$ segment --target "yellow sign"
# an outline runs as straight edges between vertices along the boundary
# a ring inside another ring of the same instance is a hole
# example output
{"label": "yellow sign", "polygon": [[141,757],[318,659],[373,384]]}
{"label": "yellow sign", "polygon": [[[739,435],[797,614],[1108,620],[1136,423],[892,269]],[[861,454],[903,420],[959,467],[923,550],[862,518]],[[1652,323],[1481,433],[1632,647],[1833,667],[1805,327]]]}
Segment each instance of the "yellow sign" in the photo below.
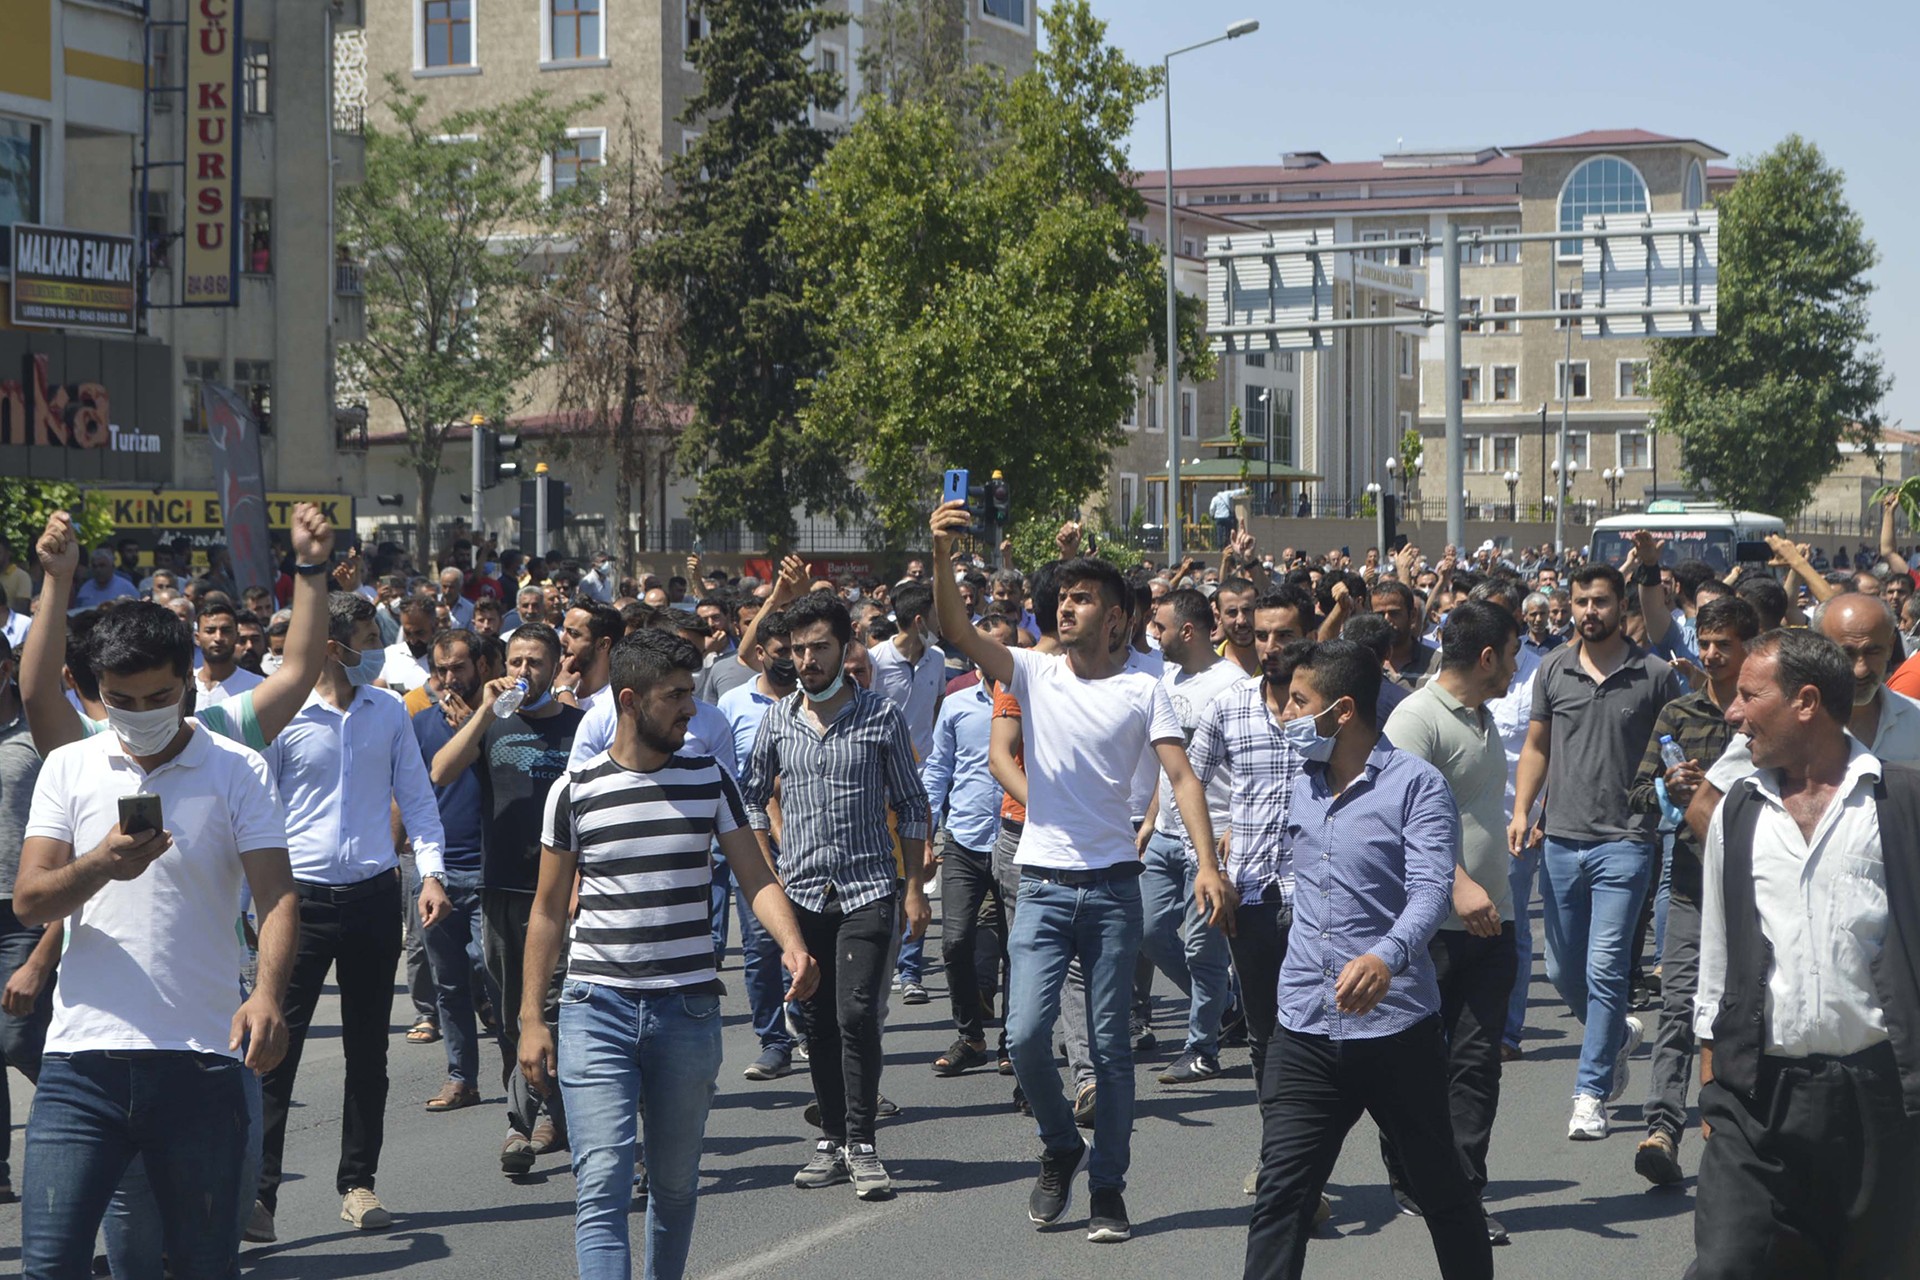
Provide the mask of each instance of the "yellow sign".
{"label": "yellow sign", "polygon": [[237,303],[242,248],[239,241],[239,173],[241,0],[189,0],[185,26],[187,41],[185,107],[187,131],[185,163],[184,306],[229,306]]}
{"label": "yellow sign", "polygon": [[[92,507],[110,512],[117,536],[137,536],[148,531],[164,539],[185,535],[197,542],[224,540],[224,521],[220,503],[215,491],[104,489],[87,490],[86,501]],[[287,529],[293,505],[304,501],[316,504],[336,530],[353,530],[354,500],[342,494],[269,492],[266,496],[266,513],[269,529]]]}

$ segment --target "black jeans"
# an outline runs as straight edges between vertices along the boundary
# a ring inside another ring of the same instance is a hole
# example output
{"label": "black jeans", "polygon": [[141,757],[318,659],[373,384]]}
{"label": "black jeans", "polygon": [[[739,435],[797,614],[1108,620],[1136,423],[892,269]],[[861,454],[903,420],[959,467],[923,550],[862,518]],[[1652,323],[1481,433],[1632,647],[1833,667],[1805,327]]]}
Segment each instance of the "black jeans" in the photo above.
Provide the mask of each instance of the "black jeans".
{"label": "black jeans", "polygon": [[1299,1280],[1316,1208],[1348,1132],[1364,1110],[1392,1137],[1406,1167],[1409,1187],[1420,1202],[1444,1280],[1486,1280],[1494,1274],[1484,1213],[1455,1148],[1449,1123],[1446,1052],[1438,1015],[1398,1033],[1373,1039],[1339,1041],[1277,1027],[1264,1063],[1261,1171],[1244,1264],[1244,1280]]}
{"label": "black jeans", "polygon": [[397,967],[402,949],[400,879],[390,870],[364,883],[364,896],[350,897],[361,885],[335,890],[298,882],[299,928],[297,951],[283,1007],[290,1037],[285,1058],[262,1079],[264,1136],[259,1198],[271,1212],[276,1208],[290,1102],[307,1032],[330,969],[339,991],[345,1072],[340,1157],[336,1174],[336,1191],[343,1195],[355,1186],[373,1189],[384,1135],[384,1115],[388,1091],[387,1052]]}
{"label": "black jeans", "polygon": [[[561,1138],[566,1134],[564,1107],[559,1089],[544,1097],[532,1090],[518,1066],[518,1015],[523,992],[525,946],[534,894],[496,889],[481,890],[483,925],[483,952],[488,973],[501,993],[502,1082],[508,1099],[508,1123],[515,1132],[527,1137],[542,1112],[552,1119]],[[566,968],[564,941],[561,960],[547,984],[542,1014],[558,1048],[558,998]]]}
{"label": "black jeans", "polygon": [[1698,981],[1700,930],[1700,910],[1698,904],[1674,893],[1670,898],[1662,951],[1662,1011],[1652,1050],[1650,1093],[1646,1110],[1649,1132],[1665,1132],[1678,1143],[1686,1124],[1688,1091],[1694,1072],[1696,1042],[1693,1030],[1693,1003]]}
{"label": "black jeans", "polygon": [[1697,1280],[1797,1280],[1801,1277],[1843,1277],[1847,1280],[1910,1280],[1920,1273],[1920,1213],[1916,1213],[1916,1187],[1920,1187],[1920,1121],[1904,1116],[1893,1051],[1886,1042],[1845,1059],[1762,1058],[1755,1098],[1743,1098],[1714,1081],[1700,1089],[1701,1119],[1713,1131],[1703,1147],[1696,1194],[1695,1232]]}
{"label": "black jeans", "polygon": [[1006,906],[993,870],[991,851],[976,852],[949,841],[942,865],[942,962],[948,979],[954,1022],[960,1036],[970,1041],[984,1040],[984,1009],[976,960],[980,929],[984,926],[998,942],[998,951],[1005,953],[1007,919]]}
{"label": "black jeans", "polygon": [[[50,1022],[57,974],[47,979],[30,1013],[23,1017],[0,1012],[0,1180],[10,1180],[11,1134],[11,1104],[6,1068],[11,1066],[32,1082],[37,1082],[44,1041]],[[12,911],[12,898],[0,898],[0,984],[4,984],[29,958],[43,936],[44,928],[23,926]]]}
{"label": "black jeans", "polygon": [[[1440,929],[1429,944],[1440,991],[1442,1030],[1448,1045],[1449,1095],[1452,1133],[1476,1194],[1483,1192],[1487,1182],[1486,1161],[1499,1098],[1502,1069],[1500,1047],[1516,967],[1515,926],[1508,920],[1497,936],[1481,938],[1462,930]],[[1381,1136],[1382,1155],[1395,1185],[1407,1186],[1405,1172],[1384,1130]]]}
{"label": "black jeans", "polygon": [[833,909],[817,912],[794,906],[804,942],[820,968],[819,986],[805,1003],[811,1079],[820,1108],[824,1136],[835,1143],[872,1143],[882,1060],[882,1004],[889,990],[893,941],[898,926],[897,899],[891,895],[846,913]]}
{"label": "black jeans", "polygon": [[1260,1101],[1265,1102],[1267,1077],[1263,1067],[1277,1023],[1278,1007],[1278,975],[1286,953],[1292,918],[1292,906],[1283,900],[1278,887],[1270,887],[1262,894],[1262,902],[1242,905],[1235,913],[1236,933],[1228,940],[1234,966],[1239,978],[1246,1019],[1253,1078]]}

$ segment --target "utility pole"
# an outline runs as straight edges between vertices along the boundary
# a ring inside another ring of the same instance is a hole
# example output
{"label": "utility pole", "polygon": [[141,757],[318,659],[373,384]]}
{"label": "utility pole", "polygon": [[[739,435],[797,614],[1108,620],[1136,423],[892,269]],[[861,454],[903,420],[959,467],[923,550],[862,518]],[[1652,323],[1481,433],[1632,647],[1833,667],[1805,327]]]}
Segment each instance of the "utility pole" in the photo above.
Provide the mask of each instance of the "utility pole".
{"label": "utility pole", "polygon": [[477,543],[483,528],[483,493],[487,479],[484,472],[486,454],[485,439],[487,432],[483,415],[475,411],[470,418],[470,473],[472,516],[472,533]]}
{"label": "utility pole", "polygon": [[1459,234],[1459,227],[1450,218],[1445,224],[1443,237],[1444,325],[1444,352],[1447,386],[1445,418],[1447,507],[1446,538],[1461,554],[1465,553],[1464,450]]}

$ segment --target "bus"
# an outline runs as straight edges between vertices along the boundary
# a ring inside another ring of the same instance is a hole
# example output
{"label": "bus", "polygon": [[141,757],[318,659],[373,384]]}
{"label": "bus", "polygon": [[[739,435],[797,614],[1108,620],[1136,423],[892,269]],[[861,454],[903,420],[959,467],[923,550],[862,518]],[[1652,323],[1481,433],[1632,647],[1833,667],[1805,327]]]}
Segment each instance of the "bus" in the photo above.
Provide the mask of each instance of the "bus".
{"label": "bus", "polygon": [[1635,532],[1645,528],[1666,543],[1661,561],[1669,566],[1685,560],[1700,559],[1712,567],[1717,576],[1723,576],[1735,566],[1741,543],[1763,542],[1768,535],[1785,533],[1785,523],[1778,517],[1754,512],[1730,510],[1718,504],[1656,499],[1641,513],[1611,516],[1596,522],[1593,530],[1590,560],[1618,567],[1625,562]]}

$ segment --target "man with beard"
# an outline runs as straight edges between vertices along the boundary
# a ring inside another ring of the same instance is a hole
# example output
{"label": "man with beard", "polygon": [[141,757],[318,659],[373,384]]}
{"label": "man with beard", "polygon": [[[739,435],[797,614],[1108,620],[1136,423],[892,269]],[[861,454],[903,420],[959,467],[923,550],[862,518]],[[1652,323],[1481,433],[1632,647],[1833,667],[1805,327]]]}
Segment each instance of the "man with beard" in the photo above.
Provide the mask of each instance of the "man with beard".
{"label": "man with beard", "polygon": [[564,655],[561,667],[561,687],[556,691],[585,712],[591,712],[599,702],[612,700],[609,681],[611,646],[625,634],[621,613],[608,604],[582,598],[565,611],[561,633]]}
{"label": "man with beard", "polygon": [[[434,984],[437,1020],[446,1048],[448,1077],[440,1091],[424,1105],[432,1112],[450,1111],[479,1103],[480,1049],[474,995],[476,974],[484,980],[481,897],[484,785],[475,761],[431,778],[444,836],[442,885],[452,910],[438,927],[424,932],[425,953]],[[497,673],[493,658],[498,644],[469,630],[456,629],[439,634],[433,645],[433,673],[440,690],[440,701],[412,714],[411,724],[423,761],[430,765],[451,742],[456,730],[476,716],[482,686]]]}
{"label": "man with beard", "polygon": [[264,677],[240,667],[237,661],[238,615],[231,603],[223,599],[213,599],[199,613],[195,627],[195,638],[203,661],[194,674],[195,705],[200,707],[216,705],[260,684]]}
{"label": "man with beard", "polygon": [[[538,1155],[567,1148],[568,1136],[559,1093],[536,1094],[517,1069],[519,1022],[527,976],[522,966],[539,872],[540,827],[546,798],[553,782],[563,774],[583,713],[553,698],[550,689],[560,661],[559,635],[545,623],[534,621],[519,626],[506,646],[506,673],[485,686],[471,716],[429,762],[432,781],[442,787],[468,768],[477,767],[482,792],[480,893],[486,972],[500,993],[509,1129],[500,1157],[503,1174],[528,1173]],[[545,988],[544,1020],[551,1034],[558,1024],[558,969],[532,978],[533,985]],[[518,710],[501,719],[493,713],[496,699],[522,681],[526,685]]]}
{"label": "man with beard", "polygon": [[1213,604],[1222,641],[1217,652],[1240,668],[1245,676],[1257,676],[1260,672],[1259,661],[1254,648],[1254,605],[1257,589],[1252,582],[1244,578],[1234,577],[1222,582],[1214,596]]}
{"label": "man with beard", "polygon": [[[1536,677],[1531,721],[1519,765],[1514,808],[1508,827],[1509,853],[1518,858],[1528,848],[1530,811],[1543,786],[1553,799],[1545,815],[1546,842],[1540,868],[1550,980],[1585,1027],[1568,1138],[1597,1141],[1607,1136],[1606,1104],[1625,1092],[1628,1057],[1642,1039],[1641,1023],[1627,1014],[1631,938],[1657,852],[1656,815],[1629,813],[1626,798],[1654,721],[1675,690],[1669,665],[1632,644],[1621,631],[1626,585],[1617,568],[1591,563],[1573,574],[1571,596],[1579,639],[1543,659]],[[1658,565],[1647,565],[1638,572],[1658,584]]]}
{"label": "man with beard", "polygon": [[1411,693],[1434,667],[1438,652],[1418,635],[1421,616],[1411,589],[1402,582],[1391,580],[1374,583],[1368,596],[1368,608],[1379,614],[1393,627],[1394,641],[1383,666],[1383,677]]}
{"label": "man with beard", "polygon": [[437,628],[435,602],[429,597],[414,595],[399,604],[400,639],[385,647],[379,678],[388,688],[402,694],[427,684],[432,640]]}
{"label": "man with beard", "polygon": [[[1629,797],[1629,807],[1640,812],[1683,812],[1735,735],[1724,715],[1735,695],[1747,644],[1759,634],[1759,617],[1747,602],[1730,596],[1703,604],[1697,614],[1696,640],[1706,685],[1667,704],[1657,717]],[[1652,1052],[1650,1097],[1647,1105],[1648,1133],[1636,1151],[1635,1169],[1655,1185],[1670,1185],[1683,1179],[1677,1152],[1686,1121],[1688,1081],[1694,1057],[1693,1002],[1698,976],[1702,869],[1699,839],[1683,821],[1676,826],[1670,869],[1670,896],[1661,956],[1661,1014]],[[1682,750],[1684,763],[1669,768],[1662,758],[1663,740],[1669,738]]]}
{"label": "man with beard", "polygon": [[243,611],[235,617],[238,636],[236,644],[236,662],[241,669],[263,677],[268,674],[261,665],[268,652],[268,641],[262,618],[254,612]]}
{"label": "man with beard", "polygon": [[[846,682],[842,659],[853,630],[845,605],[829,594],[809,594],[785,610],[800,692],[769,708],[753,744],[744,795],[751,824],[795,909],[806,950],[820,962],[820,987],[806,1003],[811,1075],[823,1123],[813,1157],[794,1177],[797,1188],[818,1188],[849,1180],[862,1201],[890,1198],[893,1186],[874,1144],[885,990],[900,906],[912,936],[922,937],[931,915],[922,881],[929,813],[905,720],[888,699]],[[777,793],[783,830],[775,863],[770,805]],[[904,866],[896,871],[888,809],[895,818]]]}

